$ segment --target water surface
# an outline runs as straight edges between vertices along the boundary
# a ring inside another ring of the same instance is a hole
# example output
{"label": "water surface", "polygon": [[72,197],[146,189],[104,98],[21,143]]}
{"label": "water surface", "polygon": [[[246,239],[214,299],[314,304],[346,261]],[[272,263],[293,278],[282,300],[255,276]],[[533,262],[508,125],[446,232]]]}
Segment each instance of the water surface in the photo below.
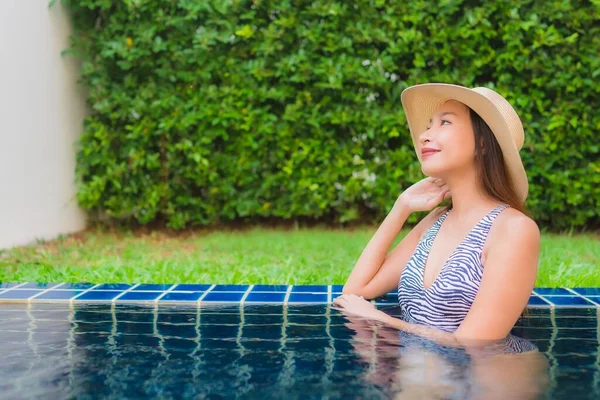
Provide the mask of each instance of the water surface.
{"label": "water surface", "polygon": [[[600,371],[598,315],[597,309],[529,309],[529,314],[518,322],[509,339],[479,349],[461,349],[448,347],[358,318],[350,318],[324,305],[305,305],[201,306],[147,306],[98,304],[64,305],[38,304],[0,304],[1,398],[95,398],[292,399],[483,398],[509,398],[600,399]],[[384,311],[397,316],[397,307],[382,306]]]}

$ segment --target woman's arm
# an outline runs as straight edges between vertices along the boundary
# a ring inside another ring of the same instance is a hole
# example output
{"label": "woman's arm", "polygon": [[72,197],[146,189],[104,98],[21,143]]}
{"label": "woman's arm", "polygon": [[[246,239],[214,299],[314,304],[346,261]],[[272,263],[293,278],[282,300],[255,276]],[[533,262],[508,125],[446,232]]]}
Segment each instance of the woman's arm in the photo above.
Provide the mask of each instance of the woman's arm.
{"label": "woman's arm", "polygon": [[403,320],[396,318],[384,313],[385,316],[381,317],[380,321],[387,325],[406,332],[420,336],[434,341],[441,345],[453,347],[464,347],[466,343],[462,343],[453,333],[442,331],[436,328],[430,327],[423,325],[409,323]]}
{"label": "woman's arm", "polygon": [[354,267],[345,284],[342,292],[346,294],[366,295],[362,290],[371,282],[382,266],[386,258],[387,253],[391,245],[407,220],[410,213],[407,209],[400,204],[396,204],[386,217],[361,254]]}
{"label": "woman's arm", "polygon": [[[400,330],[430,339],[440,344],[448,346],[459,347],[464,346],[466,341],[452,333],[442,331],[436,328],[423,325],[409,323],[403,320],[391,316],[381,310],[377,309],[373,303],[353,294],[343,294],[334,299],[332,308],[340,311],[345,314],[371,320],[378,321],[384,324]],[[470,339],[469,344],[474,343]]]}
{"label": "woman's arm", "polygon": [[[391,243],[398,234],[404,222],[410,213],[401,208],[390,213],[361,255],[347,281],[342,293],[362,296],[367,299],[372,299],[388,293],[392,290],[396,289],[402,273],[423,234],[439,216],[441,208],[436,208],[413,228],[388,255],[385,254]],[[394,217],[397,212],[398,216]]]}
{"label": "woman's arm", "polygon": [[411,213],[417,211],[429,211],[446,198],[450,197],[448,187],[441,179],[429,177],[416,183],[406,190],[399,196],[391,210],[363,251],[356,263],[343,288],[343,293],[373,298],[383,295],[396,287],[403,269],[414,250],[426,225],[430,225],[439,208],[434,210],[426,217],[419,222],[388,256],[388,250]]}

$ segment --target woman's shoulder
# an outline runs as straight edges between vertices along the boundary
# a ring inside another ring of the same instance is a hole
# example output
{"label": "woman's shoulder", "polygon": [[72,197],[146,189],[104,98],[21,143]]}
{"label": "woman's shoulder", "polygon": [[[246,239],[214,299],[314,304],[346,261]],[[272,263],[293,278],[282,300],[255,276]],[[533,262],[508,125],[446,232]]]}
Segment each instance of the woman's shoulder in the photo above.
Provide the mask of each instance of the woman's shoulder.
{"label": "woman's shoulder", "polygon": [[540,238],[540,230],[535,220],[519,210],[512,207],[506,207],[502,212],[498,214],[489,231],[488,238],[488,244],[492,244],[497,241],[501,241],[508,237],[515,238],[527,238],[537,240]]}
{"label": "woman's shoulder", "polygon": [[514,232],[521,229],[529,233],[537,231],[539,234],[539,228],[535,220],[519,210],[513,207],[506,207],[496,218],[497,222],[494,223],[499,230],[506,232]]}

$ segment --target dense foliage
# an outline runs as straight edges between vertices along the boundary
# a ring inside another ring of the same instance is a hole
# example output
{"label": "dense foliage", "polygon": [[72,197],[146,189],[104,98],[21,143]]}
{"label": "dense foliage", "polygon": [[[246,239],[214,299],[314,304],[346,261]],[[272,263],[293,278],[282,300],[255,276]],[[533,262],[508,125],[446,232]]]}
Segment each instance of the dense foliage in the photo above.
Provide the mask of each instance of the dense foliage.
{"label": "dense foliage", "polygon": [[427,82],[447,82],[470,86],[487,86],[504,95],[519,111],[527,135],[521,152],[531,185],[527,204],[541,227],[558,229],[597,226],[600,219],[600,84],[600,4],[597,0],[483,1],[451,0],[433,1],[231,0],[63,0],[71,10],[75,28],[70,52],[82,57],[82,82],[87,86],[92,114],[86,119],[78,150],[79,203],[86,209],[120,220],[147,223],[159,220],[174,228],[245,218],[319,218],[342,222],[370,218],[382,220],[402,190],[423,178],[400,102],[400,92],[409,85]]}

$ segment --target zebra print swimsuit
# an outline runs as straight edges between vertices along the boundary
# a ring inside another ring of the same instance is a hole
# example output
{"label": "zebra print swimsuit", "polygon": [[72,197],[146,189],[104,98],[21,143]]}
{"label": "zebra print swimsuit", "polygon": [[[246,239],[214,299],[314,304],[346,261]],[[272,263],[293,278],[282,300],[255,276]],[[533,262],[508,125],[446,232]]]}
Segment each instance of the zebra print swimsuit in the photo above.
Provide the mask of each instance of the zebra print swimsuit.
{"label": "zebra print swimsuit", "polygon": [[449,211],[447,211],[437,220],[420,241],[402,273],[398,286],[398,299],[400,307],[401,318],[408,322],[432,326],[444,331],[453,332],[457,329],[467,314],[477,294],[483,271],[481,256],[485,241],[492,224],[497,215],[510,205],[504,204],[495,208],[482,218],[457,247],[447,260],[433,283],[428,288],[424,288],[423,278],[426,260],[435,238]]}
{"label": "zebra print swimsuit", "polygon": [[[504,204],[495,208],[477,223],[449,257],[431,286],[426,289],[423,283],[425,264],[434,240],[449,211],[447,211],[437,220],[420,241],[402,273],[398,286],[399,317],[410,323],[432,326],[444,331],[453,332],[459,327],[470,309],[477,293],[483,272],[481,256],[486,239],[492,224],[497,215],[510,205]],[[471,357],[462,349],[441,345],[432,340],[404,332],[400,330],[399,335],[403,351],[415,346],[441,356],[464,373],[468,370],[463,367],[471,364]],[[506,337],[488,345],[487,351],[491,353],[504,354],[513,354],[540,350],[535,344],[528,340],[509,333]],[[459,380],[455,384],[468,392],[470,386],[468,379]]]}

